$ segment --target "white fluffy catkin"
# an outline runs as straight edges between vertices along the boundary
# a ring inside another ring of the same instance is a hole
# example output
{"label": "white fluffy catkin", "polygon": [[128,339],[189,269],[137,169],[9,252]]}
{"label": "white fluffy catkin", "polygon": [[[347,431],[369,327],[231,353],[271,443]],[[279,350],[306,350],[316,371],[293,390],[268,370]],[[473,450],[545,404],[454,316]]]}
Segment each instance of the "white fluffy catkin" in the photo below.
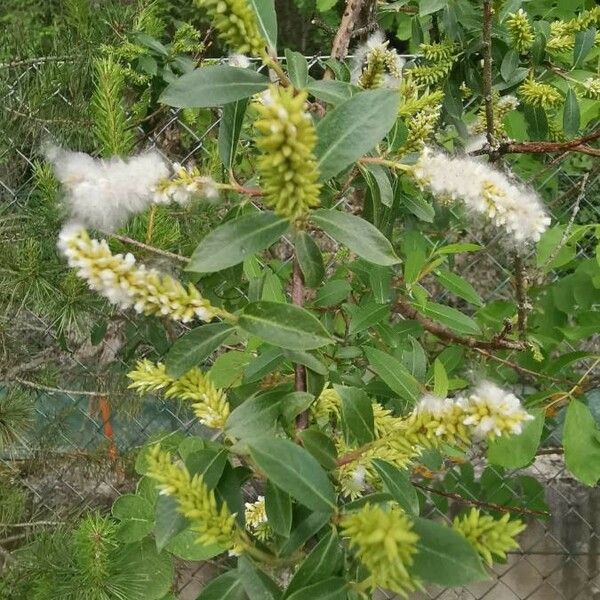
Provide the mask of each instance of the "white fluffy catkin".
{"label": "white fluffy catkin", "polygon": [[149,151],[124,159],[117,157],[106,159],[94,158],[86,153],[69,151],[56,146],[49,146],[44,149],[47,160],[53,165],[55,173],[62,185],[65,192],[65,202],[71,218],[75,221],[98,229],[112,231],[124,223],[131,214],[141,212],[155,200],[155,187],[159,181],[169,176],[169,167],[157,151]]}

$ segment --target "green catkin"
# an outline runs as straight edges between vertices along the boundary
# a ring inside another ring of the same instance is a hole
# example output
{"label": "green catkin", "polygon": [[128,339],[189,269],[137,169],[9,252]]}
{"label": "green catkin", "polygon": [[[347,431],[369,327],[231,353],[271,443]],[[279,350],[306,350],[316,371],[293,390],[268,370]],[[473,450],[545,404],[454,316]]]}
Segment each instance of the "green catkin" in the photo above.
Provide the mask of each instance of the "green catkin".
{"label": "green catkin", "polygon": [[523,99],[524,103],[535,107],[539,107],[547,109],[558,107],[563,101],[563,96],[556,88],[550,85],[536,81],[533,79],[527,79],[518,89],[519,96]]}
{"label": "green catkin", "polygon": [[530,50],[534,41],[533,30],[526,13],[520,8],[517,12],[509,15],[506,20],[506,25],[510,36],[511,44],[519,53],[524,54]]}
{"label": "green catkin", "polygon": [[242,54],[249,54],[256,57],[264,55],[267,43],[259,32],[256,15],[245,0],[196,0],[196,5],[207,10],[220,39],[228,46],[231,51]]}
{"label": "green catkin", "polygon": [[316,134],[312,120],[305,110],[307,92],[296,92],[291,88],[272,86],[254,105],[259,117],[254,126],[258,134],[256,144],[261,153],[257,161],[257,168],[259,173],[261,186],[265,194],[265,203],[279,215],[293,222],[303,222],[307,217],[310,209],[319,206],[320,202],[319,198],[320,186],[318,182],[319,174],[314,153]]}
{"label": "green catkin", "polygon": [[358,85],[365,89],[371,89],[379,87],[383,81],[386,67],[386,51],[383,46],[379,46],[372,49],[367,56],[367,62],[358,80]]}
{"label": "green catkin", "polygon": [[461,534],[472,544],[488,565],[492,565],[495,556],[502,560],[506,559],[506,552],[518,548],[519,544],[514,538],[527,527],[519,520],[509,520],[511,516],[507,513],[502,518],[497,520],[488,515],[482,515],[478,509],[472,508],[468,514],[455,517],[452,528]]}
{"label": "green catkin", "polygon": [[413,557],[416,553],[419,537],[412,529],[412,524],[402,510],[395,506],[385,510],[379,506],[374,506],[367,504],[360,510],[346,515],[342,518],[341,525],[343,536],[349,539],[350,544],[360,561],[370,574],[366,581],[369,588],[382,587],[405,597],[420,586],[417,580],[408,571],[413,562]]}

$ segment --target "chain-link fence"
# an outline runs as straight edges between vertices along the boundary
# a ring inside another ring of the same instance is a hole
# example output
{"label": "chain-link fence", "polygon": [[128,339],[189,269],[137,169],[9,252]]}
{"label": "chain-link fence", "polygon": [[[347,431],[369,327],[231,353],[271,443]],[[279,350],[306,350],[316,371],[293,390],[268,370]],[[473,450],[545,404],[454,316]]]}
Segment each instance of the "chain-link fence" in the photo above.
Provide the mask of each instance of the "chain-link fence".
{"label": "chain-link fence", "polygon": [[[36,422],[31,434],[20,438],[0,458],[0,467],[9,474],[17,475],[31,496],[33,520],[60,522],[90,507],[109,507],[114,499],[132,488],[136,476],[121,465],[158,431],[179,431],[185,434],[203,432],[187,408],[158,397],[136,402],[121,392],[111,393],[111,385],[95,386],[119,370],[110,367],[120,362],[123,373],[131,367],[123,357],[124,336],[142,326],[139,320],[128,314],[118,314],[118,327],[109,325],[100,346],[88,345],[76,352],[60,352],[61,370],[77,374],[70,386],[46,386],[35,383],[35,368],[11,379],[35,395]],[[599,549],[600,492],[579,485],[566,471],[557,435],[550,435],[534,464],[511,479],[515,489],[507,489],[506,477],[496,476],[475,455],[475,478],[486,476],[486,485],[497,488],[487,495],[501,497],[504,490],[516,498],[527,488],[528,505],[547,502],[550,517],[532,520],[521,538],[521,550],[510,553],[507,563],[495,568],[496,578],[461,590],[428,590],[414,594],[414,598],[453,600],[589,600],[600,598]],[[555,221],[568,222],[575,211],[588,222],[600,222],[597,166],[587,178],[585,193],[579,194],[583,175],[565,171],[561,158],[554,159],[541,171],[532,174],[529,184],[539,189],[552,185],[556,191],[548,205]],[[156,147],[168,160],[183,163],[207,155],[207,142],[215,137],[219,119],[200,131],[177,110],[164,107],[150,130],[140,127],[140,147]],[[514,298],[512,264],[498,240],[485,231],[470,233],[472,240],[485,248],[479,253],[462,255],[460,274],[472,282],[486,301]],[[25,207],[32,192],[31,168],[36,152],[24,149],[17,139],[13,139],[8,131],[0,161],[0,209],[5,212],[14,203]],[[177,594],[182,599],[195,598],[201,585],[221,567],[213,563],[191,563],[180,566]],[[14,80],[2,90],[1,102],[18,107],[21,81],[45,65],[33,63],[14,73]],[[64,348],[64,343],[43,318],[31,311],[26,315],[47,341],[48,347]],[[461,507],[455,498],[446,498],[428,509],[447,519]],[[37,115],[29,115],[39,122],[39,139],[53,137],[55,124]],[[58,86],[47,102],[69,103],[68,95]],[[469,498],[473,492],[462,480],[457,482],[456,493]],[[285,242],[280,254],[284,264],[291,259],[290,244]],[[580,257],[591,257],[592,250],[580,248]],[[312,58],[311,69],[323,64],[318,58]],[[439,291],[437,301],[449,301],[444,292]],[[532,477],[542,484],[532,490]]]}

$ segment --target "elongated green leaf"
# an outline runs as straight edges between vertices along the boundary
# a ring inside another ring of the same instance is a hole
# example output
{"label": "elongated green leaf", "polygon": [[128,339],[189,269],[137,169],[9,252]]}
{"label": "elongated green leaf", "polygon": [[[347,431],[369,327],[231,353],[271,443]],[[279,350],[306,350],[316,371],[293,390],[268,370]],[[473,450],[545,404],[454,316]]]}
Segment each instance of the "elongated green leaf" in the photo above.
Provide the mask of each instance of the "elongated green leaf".
{"label": "elongated green leaf", "polygon": [[483,306],[483,301],[481,297],[470,283],[463,278],[448,270],[444,269],[440,269],[436,274],[436,277],[441,284],[449,291],[470,303],[476,306]]}
{"label": "elongated green leaf", "polygon": [[278,32],[277,25],[277,18],[275,8],[274,0],[249,0],[249,3],[256,15],[260,32],[267,42],[269,47],[276,52],[277,48],[277,36]]}
{"label": "elongated green leaf", "polygon": [[318,142],[315,151],[322,180],[331,179],[343,169],[364,155],[380,142],[394,124],[397,115],[398,103],[397,92],[389,90],[362,91],[326,114],[317,127]]}
{"label": "elongated green leaf", "polygon": [[510,80],[519,64],[519,56],[515,49],[510,49],[505,55],[502,61],[501,65],[500,70],[502,77],[506,82],[510,81]]}
{"label": "elongated green leaf", "polygon": [[295,88],[301,89],[306,88],[308,83],[308,63],[305,57],[300,53],[286,48],[285,50],[286,62],[289,76]]}
{"label": "elongated green leaf", "polygon": [[185,462],[186,467],[191,476],[196,475],[202,476],[203,481],[209,489],[213,489],[218,483],[223,473],[228,457],[228,451],[224,448],[220,449],[214,448],[206,448],[191,453],[186,457]]}
{"label": "elongated green leaf", "polygon": [[331,439],[324,433],[316,429],[307,429],[300,432],[299,435],[303,445],[324,468],[331,471],[337,467],[336,459],[337,453],[335,445]]}
{"label": "elongated green leaf", "polygon": [[310,219],[339,242],[345,245],[359,256],[370,262],[384,266],[396,264],[400,261],[396,255],[390,242],[377,228],[367,221],[357,216],[337,210],[317,209],[312,214]]}
{"label": "elongated green leaf", "polygon": [[478,554],[472,545],[459,533],[449,527],[426,519],[414,518],[414,531],[420,536],[417,544],[418,552],[414,556],[414,562],[411,572],[424,581],[430,583],[451,587],[465,585],[488,578]]}
{"label": "elongated green leaf", "polygon": [[331,517],[331,513],[319,512],[312,512],[305,518],[296,525],[294,525],[291,533],[288,539],[277,553],[281,556],[288,556],[300,548],[312,537],[325,527]]}
{"label": "elongated green leaf", "polygon": [[246,597],[242,583],[238,575],[235,571],[228,571],[210,581],[202,590],[196,600],[244,600]]}
{"label": "elongated green leaf", "polygon": [[176,510],[178,505],[176,500],[170,496],[160,495],[157,500],[155,511],[155,521],[154,530],[156,547],[159,552],[178,534],[188,527],[189,523],[187,519]]}
{"label": "elongated green leaf", "polygon": [[442,361],[436,358],[433,365],[434,385],[433,394],[439,398],[446,398],[448,394],[448,390],[449,386],[448,377],[444,365]]}
{"label": "elongated green leaf", "polygon": [[565,454],[565,461],[568,468],[579,481],[589,486],[594,486],[600,478],[600,431],[590,410],[585,404],[578,400],[571,400],[567,409],[563,437],[563,443]]}
{"label": "elongated green leaf", "polygon": [[370,302],[359,306],[348,304],[344,305],[344,309],[350,316],[350,324],[347,332],[351,335],[359,333],[369,328],[385,319],[389,314],[389,305],[385,304],[378,304],[374,302]]}
{"label": "elongated green leaf", "polygon": [[307,233],[302,231],[298,233],[295,239],[295,244],[296,254],[300,268],[302,272],[305,284],[309,287],[316,288],[321,282],[325,274],[325,271],[321,252],[311,236]]}
{"label": "elongated green leaf", "polygon": [[225,428],[229,435],[240,440],[246,440],[268,434],[275,430],[277,419],[281,411],[281,406],[280,402],[283,395],[281,392],[273,391],[254,396],[249,398],[231,412],[227,421]]}
{"label": "elongated green leaf", "polygon": [[407,472],[386,461],[379,459],[374,459],[373,465],[384,483],[385,488],[391,495],[394,499],[408,514],[419,515],[419,503],[416,490],[410,481]]}
{"label": "elongated green leaf", "polygon": [[224,323],[212,323],[197,327],[184,335],[175,342],[167,354],[165,363],[167,371],[172,377],[180,377],[192,368],[198,365],[227,339],[234,329],[231,325]]}
{"label": "elongated green leaf", "polygon": [[308,87],[309,92],[314,96],[319,99],[334,105],[339,104],[347,100],[361,89],[346,82],[335,80],[310,80]]}
{"label": "elongated green leaf", "polygon": [[238,559],[238,567],[237,572],[247,596],[251,600],[278,600],[280,596],[280,591],[275,583],[245,555],[241,555]]}
{"label": "elongated green leaf", "polygon": [[425,199],[421,194],[416,193],[412,194],[402,194],[402,203],[410,213],[416,216],[420,220],[431,223],[435,217],[435,210],[432,204]]}
{"label": "elongated green leaf", "polygon": [[524,424],[522,433],[518,435],[503,436],[492,441],[488,444],[487,456],[490,463],[511,469],[524,467],[528,465],[534,458],[538,449],[544,425],[544,412],[540,410],[531,411],[535,419]]}
{"label": "elongated green leaf", "polygon": [[328,371],[327,367],[313,355],[307,352],[284,349],[281,353],[293,362],[301,364],[321,375],[326,375]]}
{"label": "elongated green leaf", "polygon": [[481,335],[481,330],[478,324],[471,318],[454,308],[436,303],[429,302],[423,307],[419,307],[422,312],[427,316],[447,326],[457,332],[466,334]]}
{"label": "elongated green leaf", "polygon": [[290,533],[292,522],[292,502],[289,494],[278,487],[269,480],[266,485],[265,498],[265,509],[269,524],[276,533],[284,537],[288,537]]}
{"label": "elongated green leaf", "polygon": [[225,168],[230,169],[234,162],[240,134],[248,102],[245,98],[225,105],[219,125],[218,146],[220,158]]}
{"label": "elongated green leaf", "polygon": [[284,234],[289,225],[287,219],[278,217],[270,211],[262,211],[240,217],[227,222],[213,230],[202,240],[193,253],[186,270],[194,272],[205,273],[219,271],[242,262],[248,257],[272,245]]}
{"label": "elongated green leaf", "polygon": [[342,399],[342,422],[345,439],[348,444],[356,443],[360,445],[366,444],[374,439],[374,423],[372,403],[370,399],[365,392],[361,389],[334,384],[334,388]]}
{"label": "elongated green leaf", "polygon": [[319,542],[300,566],[290,582],[283,596],[284,600],[292,594],[300,589],[317,581],[320,581],[335,573],[340,564],[343,555],[338,536],[332,530],[319,541]]}
{"label": "elongated green leaf", "polygon": [[573,68],[575,69],[579,67],[584,63],[587,56],[594,45],[596,36],[596,29],[592,27],[584,31],[578,32],[575,37],[575,41],[573,53]]}
{"label": "elongated green leaf", "polygon": [[289,600],[346,600],[347,594],[348,582],[342,578],[333,577],[307,586],[300,589],[288,596]]}
{"label": "elongated green leaf", "polygon": [[563,127],[566,135],[570,137],[575,137],[579,131],[580,123],[580,109],[576,94],[573,89],[569,87],[566,98],[563,115]]}
{"label": "elongated green leaf", "polygon": [[185,108],[218,106],[231,103],[246,98],[267,88],[269,81],[268,77],[253,70],[223,65],[199,68],[182,76],[166,87],[160,98],[160,102],[172,106]]}
{"label": "elongated green leaf", "polygon": [[367,347],[364,350],[370,364],[382,380],[398,395],[412,404],[415,404],[424,393],[424,389],[420,383],[415,379],[402,363],[395,358],[384,352],[375,348]]}
{"label": "elongated green leaf", "polygon": [[377,191],[377,195],[380,202],[387,207],[391,207],[393,200],[393,191],[389,176],[386,168],[381,165],[375,164],[369,164],[362,168],[361,169],[365,175],[366,180],[371,180],[370,187],[373,183]]}
{"label": "elongated green leaf", "polygon": [[336,505],[335,491],[332,484],[324,470],[308,451],[288,440],[272,438],[264,438],[253,441],[250,445],[250,451],[252,457],[259,467],[275,485],[285,490],[300,502],[315,511],[330,512],[334,510]]}
{"label": "elongated green leaf", "polygon": [[257,336],[269,343],[282,348],[306,350],[313,349],[333,342],[328,333],[316,317],[303,308],[293,305],[263,301],[248,304],[241,313],[238,323],[240,327],[249,333]]}
{"label": "elongated green leaf", "polygon": [[307,392],[299,391],[295,391],[289,393],[282,397],[281,404],[281,410],[282,416],[287,423],[292,424],[296,416],[307,409],[314,402],[315,398],[313,395]]}
{"label": "elongated green leaf", "polygon": [[447,3],[447,0],[420,0],[419,5],[419,15],[422,17],[433,13],[446,7]]}
{"label": "elongated green leaf", "polygon": [[334,279],[325,283],[317,292],[314,302],[314,306],[319,307],[324,307],[337,305],[346,300],[351,291],[351,286],[348,281],[341,279]]}
{"label": "elongated green leaf", "polygon": [[527,124],[527,129],[530,136],[533,140],[543,140],[546,138],[548,131],[548,120],[544,108],[526,105],[524,109],[524,113]]}

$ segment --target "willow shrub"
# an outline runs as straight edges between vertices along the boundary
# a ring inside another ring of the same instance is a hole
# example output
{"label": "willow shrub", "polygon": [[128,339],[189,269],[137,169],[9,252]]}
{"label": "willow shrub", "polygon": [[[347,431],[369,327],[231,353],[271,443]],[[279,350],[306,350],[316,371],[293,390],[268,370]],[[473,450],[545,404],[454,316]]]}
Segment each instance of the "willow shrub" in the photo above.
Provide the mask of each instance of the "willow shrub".
{"label": "willow shrub", "polygon": [[[159,166],[130,182],[136,196],[124,209],[118,186],[137,161],[84,161],[68,156],[57,171],[79,220],[62,230],[60,249],[90,287],[121,308],[192,325],[162,358],[151,352],[129,374],[132,389],[184,402],[212,433],[204,438],[165,433],[141,451],[135,467],[142,476],[136,493],[118,499],[113,509],[123,543],[145,543],[153,535],[157,552],[198,560],[223,555],[226,571],[207,584],[199,599],[352,599],[366,597],[378,586],[405,595],[426,585],[461,586],[489,577],[487,567],[515,548],[526,517],[546,514],[542,487],[533,479],[510,470],[530,464],[557,418],[565,423],[561,433],[568,468],[583,482],[593,486],[600,476],[598,430],[592,413],[589,372],[581,375],[580,360],[596,360],[591,352],[572,352],[571,344],[597,333],[600,267],[596,258],[577,258],[580,250],[594,248],[597,226],[591,222],[552,223],[546,204],[558,189],[543,189],[543,199],[519,178],[535,174],[548,158],[526,143],[516,155],[508,140],[552,142],[547,151],[574,151],[565,164],[573,174],[590,167],[594,136],[568,146],[597,116],[597,8],[546,22],[533,5],[529,14],[510,1],[491,14],[490,80],[482,79],[482,12],[467,2],[407,2],[417,57],[406,62],[380,33],[373,36],[347,61],[331,59],[313,73],[304,57],[288,49],[278,52],[274,4],[241,0],[200,1],[223,43],[236,55],[228,64],[201,65],[168,83],[160,101],[190,110],[220,107],[218,150],[225,177],[219,182],[201,168],[176,167],[172,178],[161,178]],[[85,229],[97,225],[82,204],[82,182],[108,213],[138,210],[151,203],[191,202],[223,194],[234,204],[222,223],[202,240],[188,262],[187,283],[136,262],[132,254],[117,255]],[[469,282],[461,270],[464,254],[481,252],[493,237],[494,248],[514,271],[516,297],[487,301],[495,282]],[[445,512],[450,497],[464,510],[451,522],[432,517],[432,505]],[[478,478],[469,460],[486,456],[488,464]],[[384,25],[393,5],[379,5]]]}

